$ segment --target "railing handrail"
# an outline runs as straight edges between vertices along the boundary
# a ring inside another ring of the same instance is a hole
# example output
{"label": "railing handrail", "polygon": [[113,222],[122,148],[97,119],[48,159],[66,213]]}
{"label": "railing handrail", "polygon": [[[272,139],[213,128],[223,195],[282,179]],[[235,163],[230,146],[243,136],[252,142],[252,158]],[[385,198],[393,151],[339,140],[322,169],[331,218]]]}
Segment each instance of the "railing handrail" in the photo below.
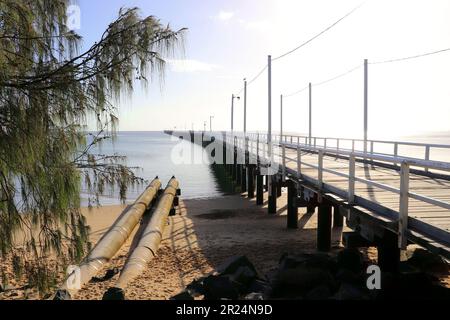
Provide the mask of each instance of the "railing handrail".
{"label": "railing handrail", "polygon": [[[429,160],[424,160],[413,158],[401,156],[397,156],[383,155],[375,153],[367,153],[356,151],[347,151],[340,149],[338,155],[348,156],[352,155],[359,158],[363,158],[371,160],[376,160],[385,162],[389,162],[393,164],[401,163],[405,162],[412,166],[428,168],[439,170],[450,171],[450,163],[441,161]],[[332,153],[333,155],[337,154],[335,149],[317,147],[301,144],[280,143],[280,145],[285,145],[294,148],[298,146],[303,150],[307,150],[315,152],[323,151],[326,153]]]}
{"label": "railing handrail", "polygon": [[[390,140],[372,140],[368,139],[367,142],[372,143],[370,142],[385,144],[395,144],[408,146],[427,147],[437,148],[450,149],[450,144],[423,143],[419,142],[414,142]],[[364,142],[364,140],[360,138],[352,138],[334,137],[330,137],[312,136],[311,139],[322,140],[334,140],[347,141]],[[292,137],[305,139],[305,138],[309,140],[309,136],[293,134],[283,134],[283,137]],[[261,132],[247,132],[247,135],[252,134],[258,134],[262,136],[267,135],[267,133]],[[281,136],[275,133],[271,136]]]}

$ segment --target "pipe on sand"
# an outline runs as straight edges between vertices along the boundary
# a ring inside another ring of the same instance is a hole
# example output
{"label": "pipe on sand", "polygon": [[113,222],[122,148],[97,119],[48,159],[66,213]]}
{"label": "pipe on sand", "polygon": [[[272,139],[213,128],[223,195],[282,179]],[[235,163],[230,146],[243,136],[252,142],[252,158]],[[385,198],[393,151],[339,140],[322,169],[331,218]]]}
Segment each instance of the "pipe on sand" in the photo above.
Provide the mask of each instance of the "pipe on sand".
{"label": "pipe on sand", "polygon": [[122,270],[121,274],[114,287],[107,290],[103,297],[104,300],[125,300],[125,289],[130,282],[144,271],[147,267],[149,262],[155,257],[164,233],[165,226],[167,225],[167,220],[174,203],[179,185],[179,182],[173,177],[169,182],[162,196],[161,196],[148,224],[144,230],[137,245],[128,258],[126,263]]}
{"label": "pipe on sand", "polygon": [[73,268],[73,272],[69,275],[64,283],[58,290],[54,298],[56,300],[68,300],[96,275],[114,256],[124,244],[142,217],[144,213],[150,206],[152,202],[156,198],[161,187],[161,181],[156,177],[133,204],[133,205],[124,211],[121,215],[99,241],[89,254],[82,264]]}

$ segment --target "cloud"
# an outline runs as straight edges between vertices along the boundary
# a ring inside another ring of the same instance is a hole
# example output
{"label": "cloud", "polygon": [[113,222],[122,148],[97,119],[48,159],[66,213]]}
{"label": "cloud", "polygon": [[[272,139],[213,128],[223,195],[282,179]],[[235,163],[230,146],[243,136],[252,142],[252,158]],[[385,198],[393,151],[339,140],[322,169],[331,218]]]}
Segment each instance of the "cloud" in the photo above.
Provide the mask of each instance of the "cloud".
{"label": "cloud", "polygon": [[235,13],[231,11],[227,11],[221,10],[214,18],[221,21],[225,21],[229,20],[234,17]]}
{"label": "cloud", "polygon": [[196,60],[191,59],[181,60],[177,60],[171,59],[166,61],[168,62],[171,71],[176,72],[209,72],[219,68],[219,66],[212,64],[206,63]]}

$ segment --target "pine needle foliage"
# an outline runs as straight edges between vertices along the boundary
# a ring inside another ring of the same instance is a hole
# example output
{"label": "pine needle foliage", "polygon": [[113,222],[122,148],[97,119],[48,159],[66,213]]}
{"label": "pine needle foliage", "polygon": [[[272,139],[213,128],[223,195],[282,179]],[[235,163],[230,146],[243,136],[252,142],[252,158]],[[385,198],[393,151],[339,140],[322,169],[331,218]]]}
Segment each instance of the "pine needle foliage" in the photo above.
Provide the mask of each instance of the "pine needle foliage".
{"label": "pine needle foliage", "polygon": [[[128,187],[142,182],[132,168],[127,167],[122,156],[95,154],[95,146],[105,140],[114,137],[117,121],[117,107],[122,98],[130,97],[137,82],[145,85],[155,77],[163,78],[166,58],[183,50],[183,37],[185,29],[173,30],[152,16],[142,17],[138,8],[121,9],[117,19],[109,25],[99,40],[88,49],[80,53],[81,37],[66,27],[68,0],[0,0],[0,255],[14,254],[14,267],[19,275],[26,274],[30,283],[45,293],[52,285],[51,272],[46,268],[49,257],[55,255],[61,265],[78,262],[89,249],[88,228],[80,210],[80,189],[83,182],[96,203],[106,188],[118,188],[121,199],[125,199]],[[97,133],[87,133],[87,125],[95,122]],[[19,237],[22,246],[17,250]]]}

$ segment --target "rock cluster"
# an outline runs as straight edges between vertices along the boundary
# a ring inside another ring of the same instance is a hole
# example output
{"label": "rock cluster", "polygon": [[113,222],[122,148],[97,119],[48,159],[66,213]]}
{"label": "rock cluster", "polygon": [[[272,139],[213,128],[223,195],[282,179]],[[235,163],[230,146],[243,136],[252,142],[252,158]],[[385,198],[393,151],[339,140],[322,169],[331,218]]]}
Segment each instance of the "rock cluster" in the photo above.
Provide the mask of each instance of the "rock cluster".
{"label": "rock cluster", "polygon": [[264,300],[268,299],[337,300],[408,299],[420,298],[418,299],[450,299],[450,289],[438,285],[436,279],[423,269],[434,267],[440,269],[449,267],[445,261],[423,250],[418,249],[409,254],[409,260],[401,264],[399,273],[381,273],[381,290],[370,290],[367,285],[367,278],[372,275],[367,273],[368,263],[363,259],[363,255],[356,249],[344,249],[335,256],[320,253],[312,254],[282,255],[277,269],[263,278],[246,256],[233,257],[226,261],[211,274],[207,276],[196,280],[189,284],[183,292],[173,297],[174,300],[191,300],[197,298],[202,298],[208,300]]}

